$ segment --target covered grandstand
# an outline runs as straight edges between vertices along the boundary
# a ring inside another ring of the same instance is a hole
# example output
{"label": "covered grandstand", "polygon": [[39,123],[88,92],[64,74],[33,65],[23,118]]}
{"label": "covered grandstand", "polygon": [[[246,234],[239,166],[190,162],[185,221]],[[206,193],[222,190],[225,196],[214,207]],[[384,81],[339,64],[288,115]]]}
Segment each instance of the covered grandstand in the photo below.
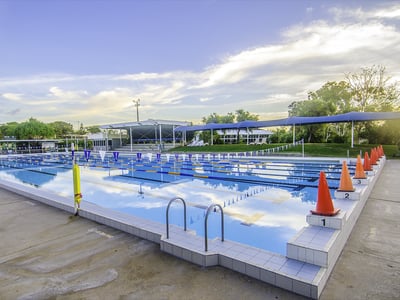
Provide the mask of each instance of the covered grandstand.
{"label": "covered grandstand", "polygon": [[[105,131],[105,135],[102,139],[105,150],[124,148],[132,151],[135,145],[140,145],[147,144],[151,146],[155,146],[155,150],[162,150],[166,147],[175,147],[177,143],[187,139],[186,132],[176,132],[175,129],[180,126],[187,126],[191,123],[182,121],[158,120],[149,119],[149,120],[137,122],[131,122],[108,124],[100,126],[101,129]],[[98,139],[96,143],[101,143]]]}

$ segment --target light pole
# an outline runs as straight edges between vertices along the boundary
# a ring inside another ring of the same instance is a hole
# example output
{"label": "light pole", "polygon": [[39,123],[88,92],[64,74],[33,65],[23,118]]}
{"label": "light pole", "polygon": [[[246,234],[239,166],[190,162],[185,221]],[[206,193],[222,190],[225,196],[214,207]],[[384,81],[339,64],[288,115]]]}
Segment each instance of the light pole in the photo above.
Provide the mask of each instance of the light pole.
{"label": "light pole", "polygon": [[137,122],[139,122],[139,113],[140,99],[136,99],[138,100],[132,100],[132,101],[136,107],[137,118]]}

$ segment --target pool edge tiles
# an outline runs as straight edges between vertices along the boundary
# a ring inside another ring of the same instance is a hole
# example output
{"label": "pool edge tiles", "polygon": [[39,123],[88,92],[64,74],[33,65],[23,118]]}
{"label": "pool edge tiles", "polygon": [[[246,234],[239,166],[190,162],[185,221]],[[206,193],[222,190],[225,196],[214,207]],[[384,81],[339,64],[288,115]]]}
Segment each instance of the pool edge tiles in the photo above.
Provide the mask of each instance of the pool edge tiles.
{"label": "pool edge tiles", "polygon": [[253,278],[310,298],[316,298],[319,287],[313,283],[320,273],[324,272],[324,268],[318,266],[292,259],[280,254],[227,240],[223,241],[218,238],[209,241],[209,249],[205,252],[204,237],[194,236],[175,226],[171,226],[172,232],[168,239],[163,235],[161,239],[161,249],[170,254],[203,267],[217,266],[218,265],[246,275]]}
{"label": "pool edge tiles", "polygon": [[[80,212],[81,216],[159,244],[162,251],[191,262],[198,265],[205,266],[219,265],[247,275],[251,277],[307,297],[318,299],[350,234],[373,187],[384,166],[385,159],[381,159],[375,174],[371,175],[368,185],[361,184],[356,188],[361,190],[360,199],[356,201],[347,199],[342,201],[354,201],[355,203],[345,214],[346,221],[341,229],[334,229],[328,230],[331,234],[330,238],[319,242],[315,249],[331,252],[331,257],[324,266],[299,260],[299,257],[293,258],[289,252],[286,256],[231,241],[222,241],[218,239],[209,240],[209,252],[204,250],[204,237],[198,236],[193,232],[184,230],[174,225],[170,225],[171,237],[167,240],[164,235],[166,228],[163,224],[118,212],[87,202],[83,203]],[[73,213],[73,201],[58,195],[18,184],[6,182],[6,184],[0,182],[0,186],[6,189],[38,201]],[[324,228],[318,232],[328,231]]]}
{"label": "pool edge tiles", "polygon": [[[306,277],[302,277],[301,269],[305,264],[312,268],[317,267],[302,262],[298,265],[294,260],[279,254],[231,241],[221,242],[217,239],[209,240],[209,251],[204,252],[204,237],[198,236],[193,231],[186,231],[175,225],[170,225],[171,238],[166,240],[164,236],[166,229],[165,225],[157,222],[147,220],[120,212],[114,211],[89,202],[82,202],[79,216],[128,233],[159,244],[162,251],[201,266],[210,266],[219,265],[247,275],[251,277],[282,288],[304,296],[315,298],[318,287],[312,283],[323,268],[314,269],[310,276],[310,272],[306,273]],[[74,213],[73,201],[61,196],[19,184],[10,184],[7,181],[7,185],[0,182],[0,186],[19,194],[68,212]],[[291,262],[295,262],[295,270],[293,266]]]}
{"label": "pool edge tiles", "polygon": [[[314,284],[319,285],[318,290],[317,299],[321,294],[323,289],[338,259],[369,196],[377,179],[381,172],[385,163],[385,157],[379,163],[376,174],[371,175],[368,179],[369,185],[361,184],[356,186],[356,190],[361,190],[359,200],[343,199],[335,199],[334,203],[336,208],[340,208],[340,204],[348,209],[345,214],[341,214],[345,219],[341,227],[332,226],[331,228],[323,227],[323,225],[315,226],[316,222],[312,221],[310,225],[302,230],[287,243],[287,257],[321,266],[326,270],[316,277]],[[312,216],[313,220],[322,218],[319,216]],[[328,226],[329,222],[324,222],[325,226]],[[320,240],[325,240],[325,243],[321,243]],[[336,217],[323,217],[327,219]]]}

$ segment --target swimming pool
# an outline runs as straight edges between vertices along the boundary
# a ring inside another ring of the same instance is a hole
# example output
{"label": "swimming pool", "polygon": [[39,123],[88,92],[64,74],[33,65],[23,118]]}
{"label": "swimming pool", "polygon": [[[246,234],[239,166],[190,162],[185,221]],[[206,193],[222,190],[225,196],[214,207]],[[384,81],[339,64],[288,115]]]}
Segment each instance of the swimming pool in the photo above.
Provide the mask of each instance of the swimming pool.
{"label": "swimming pool", "polygon": [[[157,222],[165,223],[166,208],[170,199],[180,197],[186,200],[188,229],[193,230],[199,235],[204,235],[204,219],[207,208],[212,204],[219,204],[223,208],[225,219],[225,239],[231,240],[285,255],[287,241],[306,225],[306,216],[310,210],[314,209],[318,184],[319,172],[324,171],[327,176],[329,187],[333,190],[337,188],[340,179],[341,165],[340,160],[310,161],[287,159],[283,160],[218,154],[172,155],[121,155],[116,158],[111,152],[102,157],[97,153],[75,153],[75,160],[80,166],[83,200],[114,210],[137,216]],[[73,200],[72,175],[72,158],[70,152],[38,155],[4,156],[0,158],[0,179],[19,183],[55,193]],[[220,213],[211,213],[208,219],[208,235],[211,239],[220,235]],[[172,203],[170,211],[169,223],[183,226],[182,207],[178,204]],[[354,168],[349,166],[350,172],[354,172]]]}

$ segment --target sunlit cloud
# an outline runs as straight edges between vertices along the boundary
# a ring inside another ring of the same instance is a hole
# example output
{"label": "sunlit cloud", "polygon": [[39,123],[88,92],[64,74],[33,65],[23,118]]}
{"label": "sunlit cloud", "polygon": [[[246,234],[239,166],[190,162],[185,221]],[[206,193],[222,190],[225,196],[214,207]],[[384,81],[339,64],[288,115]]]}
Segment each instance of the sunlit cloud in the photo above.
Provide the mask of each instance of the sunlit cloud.
{"label": "sunlit cloud", "polygon": [[1,95],[4,99],[14,101],[20,101],[22,96],[23,96],[23,94],[9,93],[5,93]]}
{"label": "sunlit cloud", "polygon": [[[143,72],[128,74],[100,74],[84,75],[62,74],[49,74],[21,77],[0,78],[0,101],[8,106],[8,111],[18,112],[18,117],[26,119],[33,116],[44,121],[64,120],[73,122],[78,120],[83,121],[85,125],[121,122],[137,119],[132,99],[141,99],[140,112],[141,119],[174,119],[200,123],[202,118],[212,113],[225,114],[241,108],[266,119],[286,117],[289,103],[306,99],[308,92],[316,90],[328,81],[339,81],[344,79],[344,74],[350,72],[358,72],[360,68],[375,65],[386,65],[388,74],[393,76],[393,81],[400,80],[397,57],[400,52],[400,33],[397,21],[400,17],[400,4],[386,6],[378,5],[372,9],[330,8],[332,19],[316,20],[292,26],[281,32],[281,39],[273,43],[264,43],[226,56],[214,65],[205,66],[201,71],[181,70],[162,72]],[[15,122],[15,118],[0,112],[0,117]],[[309,7],[306,12],[313,15],[316,9]]]}
{"label": "sunlit cloud", "polygon": [[141,72],[143,73],[133,74],[128,74],[119,76],[115,76],[114,80],[123,80],[136,81],[140,81],[164,79],[174,78],[174,74],[172,73],[165,73],[161,74],[157,73],[147,73]]}
{"label": "sunlit cloud", "polygon": [[207,102],[211,100],[213,98],[207,97],[202,97],[198,100],[201,102]]}
{"label": "sunlit cloud", "polygon": [[400,19],[400,4],[396,3],[392,3],[394,4],[384,7],[378,7],[370,10],[366,10],[361,8],[353,9],[354,10],[344,8],[334,7],[329,10],[331,14],[335,15],[335,20],[338,21],[345,19],[346,20],[353,20],[355,19],[359,21],[361,20],[380,19]]}
{"label": "sunlit cloud", "polygon": [[60,99],[68,100],[72,99],[81,98],[87,95],[87,92],[85,91],[70,91],[64,90],[58,87],[54,86],[49,89],[49,97],[53,97],[53,96]]}

